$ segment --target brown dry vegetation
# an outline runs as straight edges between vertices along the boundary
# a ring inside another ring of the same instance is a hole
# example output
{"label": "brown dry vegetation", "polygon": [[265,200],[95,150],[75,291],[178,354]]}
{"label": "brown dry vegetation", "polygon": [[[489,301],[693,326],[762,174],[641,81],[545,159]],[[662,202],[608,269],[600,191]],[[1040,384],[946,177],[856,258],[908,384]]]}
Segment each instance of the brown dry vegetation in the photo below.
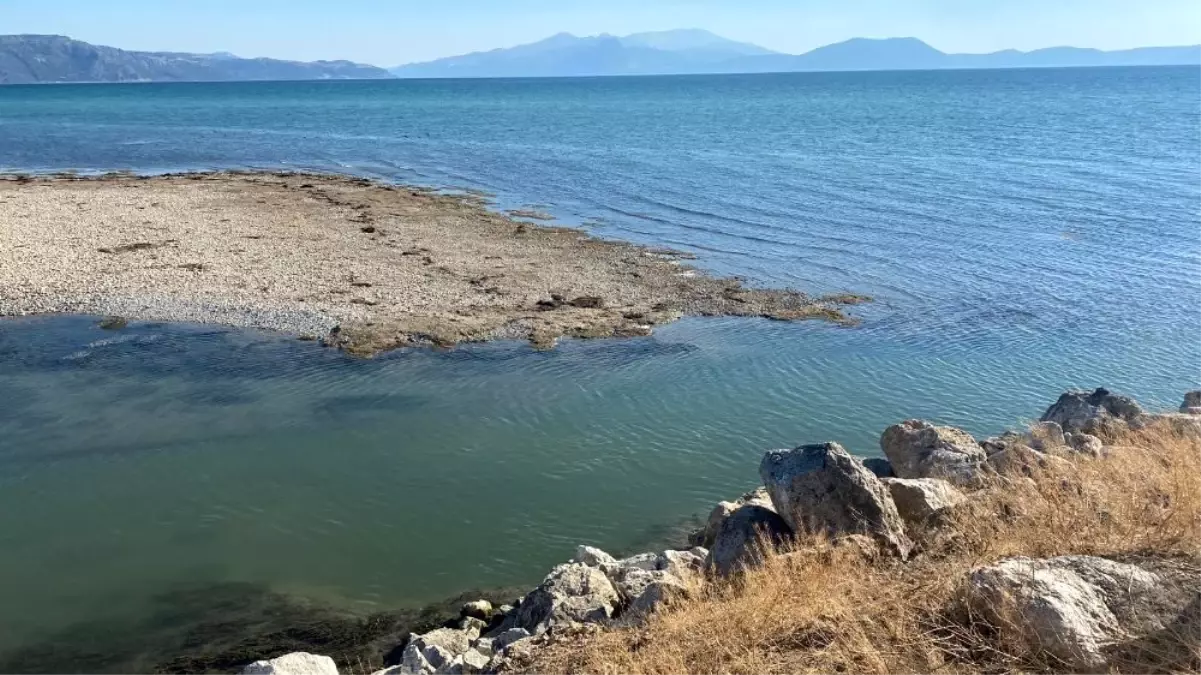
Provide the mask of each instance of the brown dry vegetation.
{"label": "brown dry vegetation", "polygon": [[[859,547],[838,545],[816,538],[795,542],[789,551],[769,556],[764,565],[730,581],[709,581],[689,598],[678,599],[637,628],[612,629],[549,646],[536,654],[529,672],[661,673],[942,672],[1063,672],[1066,665],[1024,644],[1004,641],[993,628],[972,618],[955,599],[970,569],[1011,556],[1099,555],[1128,561],[1154,559],[1157,564],[1196,569],[1201,542],[1201,443],[1197,437],[1163,422],[1139,431],[1113,432],[1105,441],[1115,449],[1104,459],[1078,461],[1075,465],[1026,477],[999,477],[940,525],[913,534],[919,548],[908,564],[864,554]],[[1195,624],[1127,650],[1115,665],[1122,672],[1196,672],[1201,665],[1201,637]]]}

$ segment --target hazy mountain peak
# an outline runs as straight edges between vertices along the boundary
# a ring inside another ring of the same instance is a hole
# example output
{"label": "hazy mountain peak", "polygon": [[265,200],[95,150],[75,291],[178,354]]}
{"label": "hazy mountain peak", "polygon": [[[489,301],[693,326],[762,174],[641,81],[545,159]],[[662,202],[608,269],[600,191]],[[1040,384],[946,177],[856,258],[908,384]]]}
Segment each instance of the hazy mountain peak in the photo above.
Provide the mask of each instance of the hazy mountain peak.
{"label": "hazy mountain peak", "polygon": [[754,44],[739,42],[725,38],[703,29],[690,28],[655,32],[636,33],[621,38],[625,45],[651,48],[669,51],[687,51],[691,50],[720,51],[734,55],[762,55],[775,53],[769,50]]}

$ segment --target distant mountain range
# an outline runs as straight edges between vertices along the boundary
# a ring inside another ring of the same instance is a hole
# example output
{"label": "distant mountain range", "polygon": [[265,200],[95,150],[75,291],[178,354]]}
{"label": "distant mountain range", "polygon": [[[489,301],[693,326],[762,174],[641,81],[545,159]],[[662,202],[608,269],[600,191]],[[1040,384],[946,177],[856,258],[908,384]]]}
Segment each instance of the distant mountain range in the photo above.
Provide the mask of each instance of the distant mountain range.
{"label": "distant mountain range", "polygon": [[1201,65],[1201,45],[1178,47],[1153,47],[1109,52],[1060,46],[1027,52],[1009,50],[986,54],[946,54],[915,38],[855,39],[826,46],[798,55],[777,53],[753,44],[733,41],[703,30],[691,29],[617,36],[576,37],[565,32],[535,43],[402,66],[389,70],[348,61],[299,62],[262,58],[244,59],[228,53],[202,54],[130,51],[94,45],[60,36],[26,35],[0,36],[0,84],[71,82],[202,81],[513,77],[789,72],[817,71],[1110,66],[1135,65]]}
{"label": "distant mountain range", "polygon": [[579,37],[564,33],[531,44],[401,66],[390,70],[397,77],[516,77],[785,72],[819,71],[1108,66],[1131,65],[1201,65],[1201,45],[1178,47],[1154,47],[1108,52],[1092,49],[1058,47],[1025,52],[1009,50],[986,54],[946,54],[915,38],[866,39],[858,38],[818,48],[800,55],[779,54],[752,44],[734,42],[700,29],[639,34],[622,37],[607,35]]}
{"label": "distant mountain range", "polygon": [[355,79],[375,79],[392,77],[385,69],[344,61],[321,61],[309,63],[260,58],[244,59],[227,53],[201,54],[162,52],[138,52],[94,45],[60,36],[28,35],[0,35],[0,84],[59,82],[209,81]]}

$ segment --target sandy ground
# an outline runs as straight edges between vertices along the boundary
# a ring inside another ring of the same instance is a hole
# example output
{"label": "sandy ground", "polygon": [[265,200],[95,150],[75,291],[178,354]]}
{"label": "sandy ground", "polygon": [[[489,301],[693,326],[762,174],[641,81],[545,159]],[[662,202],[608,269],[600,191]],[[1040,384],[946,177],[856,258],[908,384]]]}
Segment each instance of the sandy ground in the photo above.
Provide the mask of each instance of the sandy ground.
{"label": "sandy ground", "polygon": [[738,280],[714,278],[684,265],[675,253],[593,238],[578,230],[538,225],[489,211],[481,197],[456,196],[350,178],[318,175],[209,173],[151,177],[112,175],[93,177],[0,177],[0,316],[57,313],[117,315],[131,319],[212,323],[271,329],[320,340],[363,355],[411,344],[448,344],[518,336],[548,347],[560,336],[589,337],[647,335],[653,326],[687,315],[762,316],[785,320],[820,318],[843,323],[851,321],[839,307],[864,300],[856,296],[813,298],[794,291],[744,288]]}

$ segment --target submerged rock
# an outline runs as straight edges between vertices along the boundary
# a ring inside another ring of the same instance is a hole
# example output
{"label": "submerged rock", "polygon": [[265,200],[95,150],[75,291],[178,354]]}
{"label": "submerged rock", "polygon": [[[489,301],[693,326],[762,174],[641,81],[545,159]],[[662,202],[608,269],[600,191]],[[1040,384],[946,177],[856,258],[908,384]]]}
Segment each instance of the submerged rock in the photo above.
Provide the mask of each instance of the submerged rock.
{"label": "submerged rock", "polygon": [[985,459],[985,454],[979,443],[968,433],[954,427],[936,426],[926,421],[913,419],[891,426],[885,430],[880,441],[881,449],[888,458],[897,477],[914,479],[919,478],[943,478],[958,486],[973,485],[978,479],[979,470]]}
{"label": "submerged rock", "polygon": [[335,662],[328,656],[315,655],[305,652],[295,652],[274,659],[257,661],[246,666],[240,671],[244,675],[337,675],[337,668]]}
{"label": "submerged rock", "polygon": [[1041,421],[1057,422],[1066,432],[1090,432],[1103,428],[1108,424],[1119,424],[1124,425],[1141,422],[1144,414],[1140,406],[1131,398],[1113,394],[1103,388],[1099,388],[1090,393],[1079,390],[1066,392],[1041,416]]}
{"label": "submerged rock", "polygon": [[836,442],[801,446],[793,450],[780,450],[767,453],[760,464],[760,474],[780,515],[794,532],[824,532],[834,536],[849,534],[866,534],[876,538],[881,545],[904,558],[908,556],[912,543],[905,534],[902,520],[887,489],[879,479]]}
{"label": "submerged rock", "polygon": [[791,537],[792,531],[782,517],[774,511],[759,505],[748,504],[740,507],[722,521],[706,559],[706,567],[723,576],[729,575],[761,561],[763,553],[761,540],[765,540],[768,546],[776,545]]}
{"label": "submerged rock", "polygon": [[1179,410],[1181,414],[1201,415],[1201,390],[1195,390],[1186,393],[1182,404]]}
{"label": "submerged rock", "polygon": [[888,489],[898,512],[904,521],[915,524],[925,523],[966,500],[965,495],[943,479],[917,479],[883,478],[882,481]]}
{"label": "submerged rock", "polygon": [[97,323],[98,327],[105,330],[118,330],[126,328],[128,324],[128,320],[126,318],[119,316],[106,316]]}

